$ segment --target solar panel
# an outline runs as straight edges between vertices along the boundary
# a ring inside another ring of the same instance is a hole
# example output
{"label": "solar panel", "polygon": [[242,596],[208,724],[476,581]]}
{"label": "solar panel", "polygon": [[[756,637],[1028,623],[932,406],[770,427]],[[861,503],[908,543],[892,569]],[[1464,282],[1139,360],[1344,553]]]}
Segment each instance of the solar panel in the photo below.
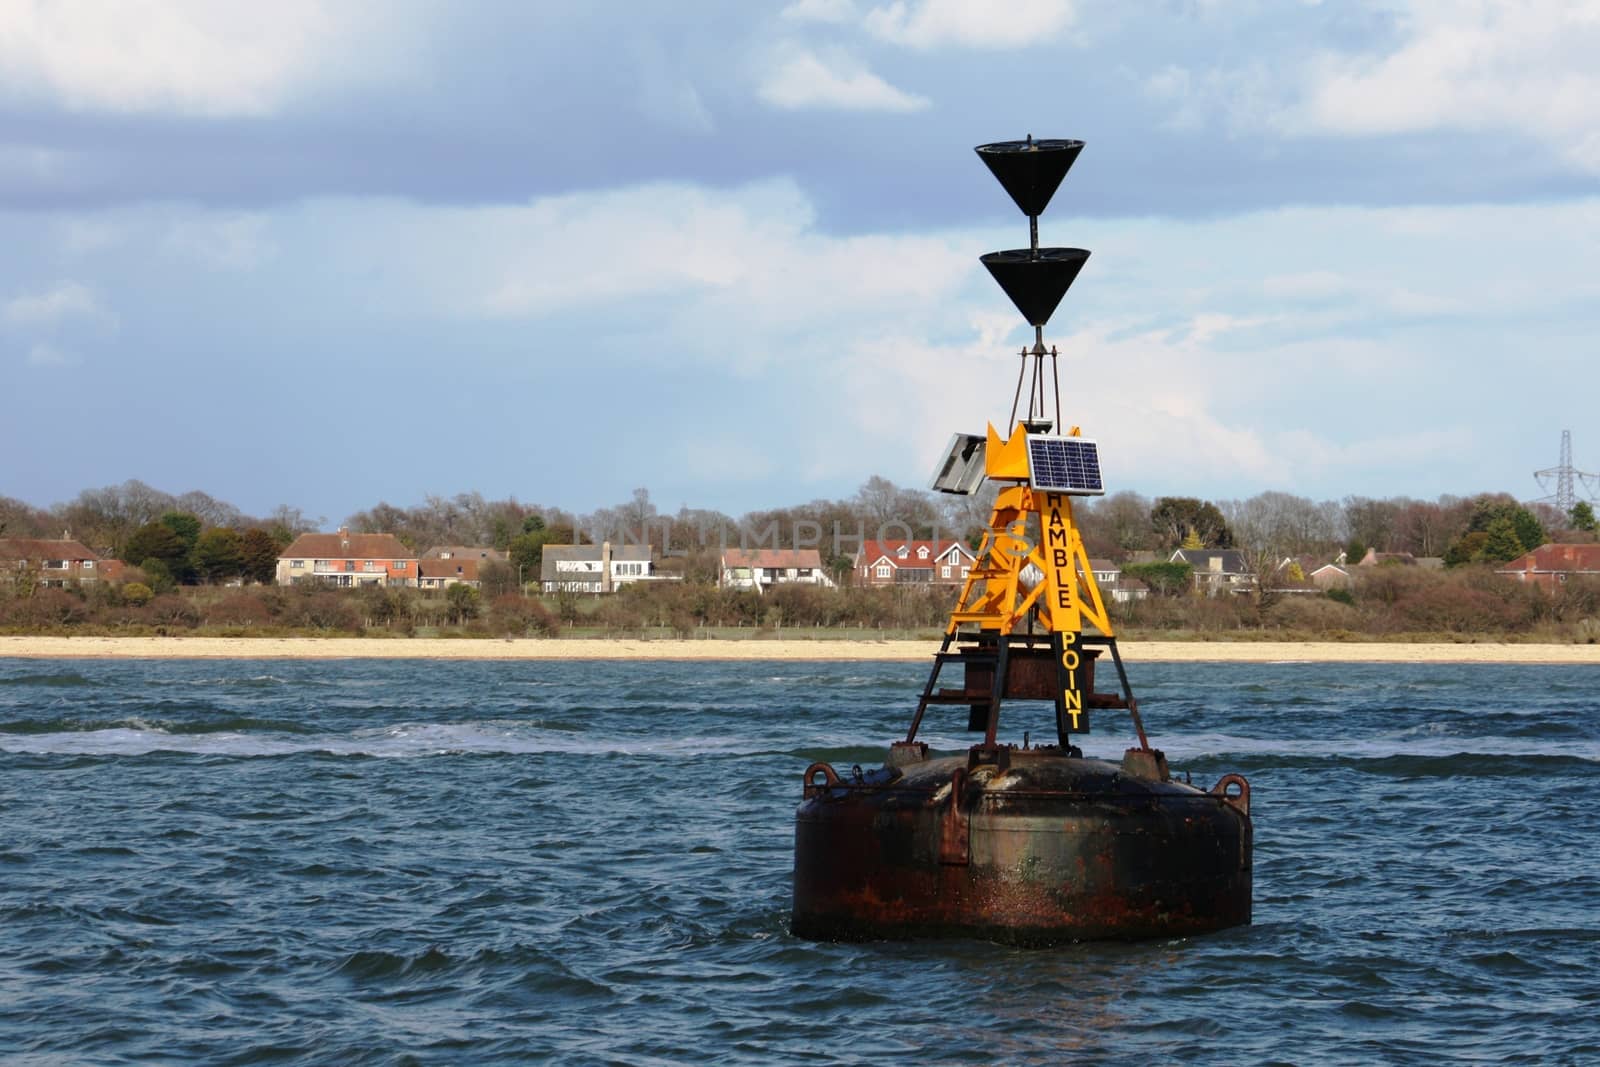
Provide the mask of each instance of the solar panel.
{"label": "solar panel", "polygon": [[1036,490],[1076,495],[1104,495],[1104,490],[1096,442],[1085,438],[1038,435],[1029,434],[1027,440],[1030,468],[1030,484]]}
{"label": "solar panel", "polygon": [[945,459],[938,466],[930,483],[930,488],[937,491],[962,495],[974,494],[984,481],[985,473],[986,438],[981,435],[956,433],[951,439]]}

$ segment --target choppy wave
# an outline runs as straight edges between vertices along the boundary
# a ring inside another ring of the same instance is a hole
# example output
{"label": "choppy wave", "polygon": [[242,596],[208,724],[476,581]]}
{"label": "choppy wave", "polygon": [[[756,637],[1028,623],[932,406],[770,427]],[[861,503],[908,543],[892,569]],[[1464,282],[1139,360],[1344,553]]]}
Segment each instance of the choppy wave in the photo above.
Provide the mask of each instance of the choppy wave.
{"label": "choppy wave", "polygon": [[[1256,924],[1200,939],[1023,950],[965,941],[830,946],[788,935],[793,813],[808,762],[872,766],[904,731],[924,676],[920,664],[788,664],[56,663],[0,664],[0,939],[0,1042],[10,1063],[878,1063],[897,1055],[954,1063],[1583,1062],[1599,1056],[1600,875],[1589,831],[1600,792],[1600,671],[1295,665],[1133,665],[1146,726],[1176,767],[1201,777],[1235,769],[1251,777],[1256,814]],[[965,748],[964,709],[941,709],[919,735],[940,752]],[[1084,745],[1091,755],[1120,758],[1128,723],[1108,711]]]}

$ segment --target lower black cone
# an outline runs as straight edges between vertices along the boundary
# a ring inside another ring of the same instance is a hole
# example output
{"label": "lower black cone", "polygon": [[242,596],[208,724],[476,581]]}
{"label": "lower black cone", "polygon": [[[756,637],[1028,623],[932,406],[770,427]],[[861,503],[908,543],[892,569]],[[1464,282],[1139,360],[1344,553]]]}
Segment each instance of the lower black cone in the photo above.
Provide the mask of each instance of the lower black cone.
{"label": "lower black cone", "polygon": [[1089,250],[1070,248],[1043,248],[1034,253],[1027,249],[993,252],[980,257],[981,261],[1031,326],[1040,327],[1045,325],[1090,255]]}

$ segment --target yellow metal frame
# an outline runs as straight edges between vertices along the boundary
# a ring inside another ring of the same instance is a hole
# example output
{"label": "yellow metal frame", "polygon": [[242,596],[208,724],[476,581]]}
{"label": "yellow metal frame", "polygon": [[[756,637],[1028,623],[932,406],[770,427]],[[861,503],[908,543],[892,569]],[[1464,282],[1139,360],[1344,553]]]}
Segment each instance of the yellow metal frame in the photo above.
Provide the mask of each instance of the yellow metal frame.
{"label": "yellow metal frame", "polygon": [[[991,423],[987,430],[986,474],[991,480],[1018,482],[1001,490],[978,553],[946,630],[952,634],[965,624],[1004,635],[1014,633],[1032,618],[1047,633],[1082,634],[1087,624],[1106,637],[1115,635],[1074,517],[1069,494],[1039,492],[1025,484],[1030,478],[1025,426],[1019,422],[1008,440],[1002,440]],[[1030,583],[1023,575],[1030,563],[1042,574],[1042,580]],[[1030,539],[1030,516],[1037,516],[1038,543]],[[1069,436],[1080,436],[1079,427],[1073,427]]]}

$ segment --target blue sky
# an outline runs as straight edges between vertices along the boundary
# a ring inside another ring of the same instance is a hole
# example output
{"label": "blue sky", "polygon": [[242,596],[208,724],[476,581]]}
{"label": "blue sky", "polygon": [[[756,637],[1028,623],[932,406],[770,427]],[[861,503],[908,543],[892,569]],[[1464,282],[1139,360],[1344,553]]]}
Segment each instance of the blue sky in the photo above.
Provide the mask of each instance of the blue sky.
{"label": "blue sky", "polygon": [[1027,223],[972,153],[974,144],[1032,135],[1088,142],[1040,225],[1043,244],[1091,248],[1092,257],[1045,333],[1062,351],[1066,415],[1100,441],[1110,488],[1229,499],[1277,489],[1315,498],[1507,491],[1529,500],[1570,427],[1578,467],[1600,469],[1600,68],[1600,2],[1190,0],[1133,4],[1087,0],[820,0],[638,4],[279,0],[276,4],[0,0],[0,361],[9,401],[0,424],[0,493],[44,506],[134,477],[174,494],[198,488],[256,514],[285,503],[336,520],[360,508],[470,490],[587,511],[649,486],[656,504],[741,511],[851,493],[872,474],[922,486],[951,431],[976,431],[1009,411],[1016,350],[1031,333],[977,261],[982,252],[1027,245]]}

